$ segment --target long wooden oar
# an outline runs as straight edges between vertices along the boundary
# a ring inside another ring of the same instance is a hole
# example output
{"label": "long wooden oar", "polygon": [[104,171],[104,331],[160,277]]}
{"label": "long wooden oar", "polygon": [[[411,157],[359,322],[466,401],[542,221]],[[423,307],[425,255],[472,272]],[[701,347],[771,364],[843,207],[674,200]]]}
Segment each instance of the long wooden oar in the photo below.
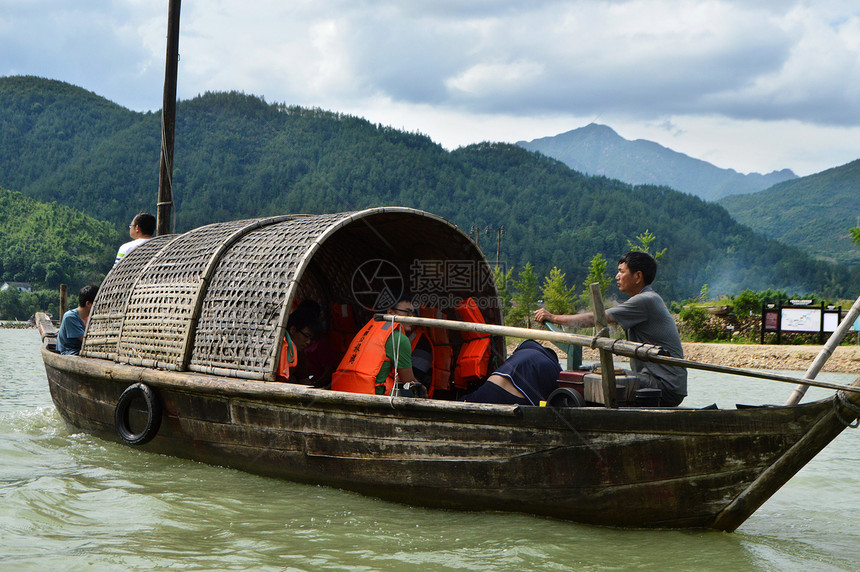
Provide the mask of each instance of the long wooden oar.
{"label": "long wooden oar", "polygon": [[855,387],[741,368],[704,363],[665,355],[666,351],[657,346],[604,337],[592,337],[573,333],[555,332],[508,326],[426,318],[376,314],[375,319],[414,325],[522,338],[565,343],[605,350],[625,357],[669,365],[795,384],[801,384],[828,389],[860,393],[860,387]]}

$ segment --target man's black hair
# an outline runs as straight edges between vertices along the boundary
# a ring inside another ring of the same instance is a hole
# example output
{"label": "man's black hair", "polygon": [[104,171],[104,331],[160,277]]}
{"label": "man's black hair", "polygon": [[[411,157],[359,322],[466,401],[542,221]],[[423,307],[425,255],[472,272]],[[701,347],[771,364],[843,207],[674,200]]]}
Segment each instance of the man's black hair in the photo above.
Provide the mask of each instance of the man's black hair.
{"label": "man's black hair", "polygon": [[86,302],[94,302],[98,292],[98,287],[94,285],[87,285],[82,288],[79,293],[78,299],[78,303],[79,307],[83,307]]}
{"label": "man's black hair", "polygon": [[156,229],[156,218],[151,214],[147,212],[140,212],[133,218],[132,224],[139,226],[142,234],[149,236],[153,236]]}
{"label": "man's black hair", "polygon": [[322,308],[320,304],[312,299],[307,299],[302,301],[292,313],[288,319],[288,327],[293,326],[300,330],[306,326],[316,335],[320,334],[325,328],[322,316]]}
{"label": "man's black hair", "polygon": [[655,259],[647,253],[638,251],[630,251],[622,256],[619,260],[619,264],[625,263],[632,274],[638,271],[642,272],[642,274],[645,285],[651,284],[655,280],[657,269],[657,264]]}
{"label": "man's black hair", "polygon": [[307,327],[316,335],[321,331],[321,324],[318,316],[318,312],[307,306],[302,307],[301,305],[288,316],[287,329],[294,328],[300,331]]}

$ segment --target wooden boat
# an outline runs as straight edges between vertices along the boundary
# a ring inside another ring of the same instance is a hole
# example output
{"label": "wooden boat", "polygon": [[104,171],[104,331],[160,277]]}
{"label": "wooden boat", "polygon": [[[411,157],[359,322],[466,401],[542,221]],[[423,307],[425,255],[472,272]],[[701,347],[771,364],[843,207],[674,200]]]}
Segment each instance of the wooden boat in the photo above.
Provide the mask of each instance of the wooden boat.
{"label": "wooden boat", "polygon": [[[52,398],[61,416],[73,427],[150,451],[297,481],[327,485],[412,504],[463,509],[518,511],[610,526],[735,529],[800,468],[859,415],[860,378],[832,398],[801,405],[725,410],[510,406],[462,403],[456,390],[437,392],[433,399],[348,394],[275,381],[288,316],[296,301],[308,299],[349,308],[381,310],[396,299],[394,284],[425,292],[443,286],[434,302],[452,329],[481,328],[488,334],[529,336],[582,345],[582,341],[560,334],[502,330],[497,292],[489,265],[475,244],[456,227],[430,214],[406,208],[381,208],[329,215],[294,215],[208,225],[181,235],[169,235],[180,1],[170,1],[162,128],[163,137],[158,206],[158,237],[137,248],[110,272],[102,284],[89,321],[81,358],[52,352],[51,323],[44,314],[38,318],[44,341],[42,352]],[[595,338],[604,366],[604,395],[610,395],[612,371],[609,351],[629,351],[646,360],[670,359],[646,347],[623,348],[615,339]],[[454,324],[453,301],[470,297],[480,301],[485,326]],[[501,337],[490,343],[498,361],[505,356]],[[448,282],[438,269],[454,271]],[[453,335],[454,356],[462,341]]]}
{"label": "wooden boat", "polygon": [[[369,260],[407,278],[426,262],[469,269],[446,295],[479,299],[489,328],[502,328],[497,293],[486,260],[468,236],[441,218],[408,208],[382,208],[330,215],[299,215],[214,224],[182,234],[155,238],[134,251],[106,277],[92,311],[81,357],[53,353],[48,335],[42,351],[52,398],[63,419],[75,428],[150,451],[296,481],[326,485],[411,504],[462,509],[518,511],[594,524],[631,527],[691,527],[733,530],[858,415],[860,379],[830,399],[792,406],[769,406],[734,410],[704,409],[504,406],[458,402],[455,391],[429,399],[351,394],[274,381],[287,317],[296,300],[312,298],[327,305],[346,303],[361,311],[360,296],[374,289],[355,286],[354,279]],[[492,338],[495,355],[505,357],[501,337]],[[451,308],[439,306],[445,318],[453,318]]]}

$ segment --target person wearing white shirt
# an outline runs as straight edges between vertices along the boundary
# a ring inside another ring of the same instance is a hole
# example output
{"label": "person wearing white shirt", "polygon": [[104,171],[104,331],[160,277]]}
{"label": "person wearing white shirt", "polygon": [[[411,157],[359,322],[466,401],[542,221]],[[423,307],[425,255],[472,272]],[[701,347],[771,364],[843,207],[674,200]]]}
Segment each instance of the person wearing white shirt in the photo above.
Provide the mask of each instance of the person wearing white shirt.
{"label": "person wearing white shirt", "polygon": [[137,247],[151,239],[155,231],[156,225],[156,219],[152,214],[145,212],[140,212],[134,218],[129,226],[129,235],[133,240],[122,244],[117,253],[114,265],[115,267],[123,258]]}

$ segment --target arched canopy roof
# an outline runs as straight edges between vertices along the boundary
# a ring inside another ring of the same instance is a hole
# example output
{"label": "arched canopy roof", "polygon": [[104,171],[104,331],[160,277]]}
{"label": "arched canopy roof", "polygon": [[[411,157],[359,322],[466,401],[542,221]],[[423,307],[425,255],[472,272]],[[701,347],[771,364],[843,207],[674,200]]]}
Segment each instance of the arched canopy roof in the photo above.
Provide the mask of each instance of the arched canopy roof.
{"label": "arched canopy roof", "polygon": [[478,301],[487,323],[502,323],[495,284],[486,258],[466,234],[440,217],[421,211],[397,206],[322,215],[293,215],[210,224],[179,235],[158,236],[137,248],[109,273],[101,287],[90,318],[82,356],[112,359],[121,363],[255,379],[273,379],[289,312],[300,300],[315,299],[324,309],[333,304],[349,304],[362,317],[389,308],[401,294],[410,293],[417,300],[455,319],[454,304],[471,295]]}

